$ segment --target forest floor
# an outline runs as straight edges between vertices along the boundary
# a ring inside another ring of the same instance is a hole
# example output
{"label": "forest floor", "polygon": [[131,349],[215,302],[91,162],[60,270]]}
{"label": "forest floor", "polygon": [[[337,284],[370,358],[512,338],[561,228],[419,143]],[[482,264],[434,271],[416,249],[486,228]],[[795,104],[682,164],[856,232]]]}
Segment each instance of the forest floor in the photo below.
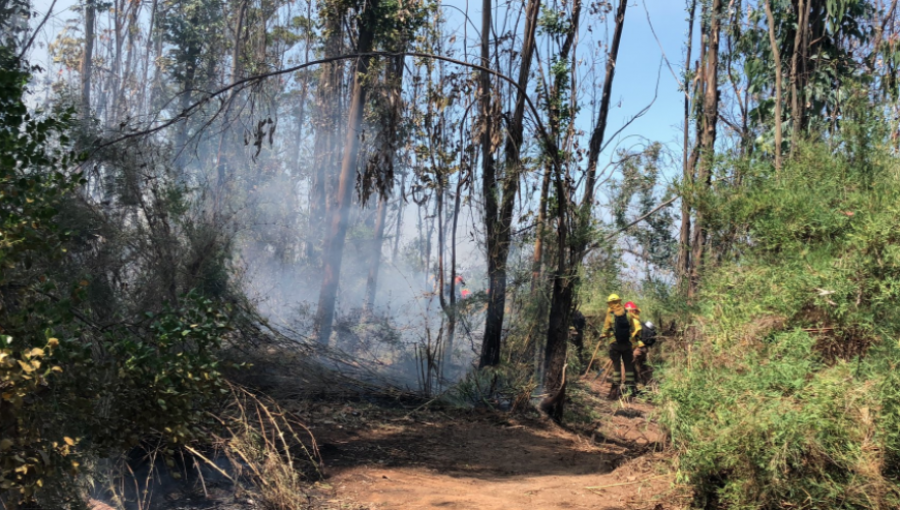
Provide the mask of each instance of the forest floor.
{"label": "forest floor", "polygon": [[304,409],[297,409],[315,433],[325,465],[325,479],[314,486],[314,506],[323,509],[379,510],[384,509],[632,509],[665,510],[681,507],[682,496],[671,489],[674,476],[670,456],[663,449],[663,436],[652,417],[653,405],[643,402],[608,401],[600,397],[609,390],[603,382],[584,379],[571,385],[567,425],[562,427],[539,415],[503,413],[486,409],[464,410],[431,409],[411,411],[382,406],[309,402]]}
{"label": "forest floor", "polygon": [[[527,509],[670,510],[685,508],[685,494],[673,488],[674,471],[671,453],[664,449],[664,436],[654,419],[654,406],[640,399],[630,402],[605,400],[609,387],[603,381],[584,378],[570,383],[564,427],[532,410],[512,413],[485,408],[465,409],[440,406],[405,406],[394,401],[375,403],[329,399],[287,398],[279,402],[282,408],[303,421],[315,437],[324,466],[320,478],[301,499],[305,508],[317,510],[407,510],[424,509],[509,510]],[[234,487],[218,474],[216,469],[200,464],[201,477],[187,476],[178,480],[160,477],[146,504],[126,504],[126,510],[260,510],[266,508],[254,490],[235,492]],[[112,500],[95,494],[89,505],[94,510],[115,510]],[[145,477],[137,476],[125,488]]]}

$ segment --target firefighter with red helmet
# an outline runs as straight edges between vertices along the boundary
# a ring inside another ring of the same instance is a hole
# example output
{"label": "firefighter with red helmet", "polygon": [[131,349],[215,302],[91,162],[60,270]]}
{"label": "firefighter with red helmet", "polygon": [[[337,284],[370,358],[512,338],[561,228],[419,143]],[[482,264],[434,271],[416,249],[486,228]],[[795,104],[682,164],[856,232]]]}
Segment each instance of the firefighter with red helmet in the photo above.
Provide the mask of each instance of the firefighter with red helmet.
{"label": "firefighter with red helmet", "polygon": [[[641,325],[622,304],[621,299],[617,294],[611,294],[607,299],[608,311],[604,324],[603,336],[609,338],[609,354],[612,366],[607,378],[611,385],[608,397],[613,400],[622,395],[621,380],[622,365],[624,365],[625,375],[625,386],[631,395],[635,395],[637,391],[636,382],[636,373],[633,361],[633,341],[640,341]],[[633,305],[630,301],[628,304]]]}
{"label": "firefighter with red helmet", "polygon": [[[633,351],[633,359],[637,380],[641,384],[646,385],[649,381],[649,371],[647,365],[647,359],[649,350],[649,346],[645,345],[642,337],[638,337],[635,343],[635,347]],[[640,324],[640,308],[633,302],[629,301],[623,306],[635,320]],[[642,327],[642,333],[644,328]]]}

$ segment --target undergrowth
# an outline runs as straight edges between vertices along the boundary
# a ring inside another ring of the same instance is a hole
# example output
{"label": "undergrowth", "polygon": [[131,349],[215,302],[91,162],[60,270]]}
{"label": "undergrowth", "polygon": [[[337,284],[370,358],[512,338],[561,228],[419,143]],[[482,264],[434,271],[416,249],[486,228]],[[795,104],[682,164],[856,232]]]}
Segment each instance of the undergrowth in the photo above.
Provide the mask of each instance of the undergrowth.
{"label": "undergrowth", "polygon": [[873,150],[834,152],[814,146],[799,154],[777,179],[765,170],[746,177],[745,188],[711,197],[722,229],[730,225],[745,225],[748,241],[734,247],[730,261],[706,273],[686,348],[670,356],[660,391],[664,403],[662,419],[680,456],[679,480],[693,487],[697,506],[751,509],[785,508],[897,508],[900,503],[900,400],[898,300],[900,293],[900,163]]}

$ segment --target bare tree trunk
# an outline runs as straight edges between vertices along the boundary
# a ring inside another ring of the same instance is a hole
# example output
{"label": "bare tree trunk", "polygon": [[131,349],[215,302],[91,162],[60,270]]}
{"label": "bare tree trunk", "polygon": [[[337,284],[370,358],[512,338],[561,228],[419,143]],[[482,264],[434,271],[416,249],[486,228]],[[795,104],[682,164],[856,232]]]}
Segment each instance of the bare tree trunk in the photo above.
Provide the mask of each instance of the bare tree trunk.
{"label": "bare tree trunk", "polygon": [[[400,56],[395,58],[392,65],[388,67],[386,79],[390,85],[389,99],[390,105],[386,120],[381,127],[380,135],[384,140],[385,147],[381,148],[383,156],[378,163],[384,165],[384,174],[390,176],[391,187],[393,183],[394,165],[400,141],[398,131],[402,113],[402,90],[404,71],[404,57]],[[372,314],[374,310],[377,280],[382,260],[382,251],[387,210],[388,193],[384,192],[380,197],[375,229],[375,238],[370,255],[370,265],[367,283],[364,311]],[[401,42],[400,47],[401,51],[405,49],[407,43]]]}
{"label": "bare tree trunk", "polygon": [[[329,199],[326,182],[333,173],[333,162],[340,153],[336,143],[338,126],[341,115],[339,100],[343,78],[343,65],[340,61],[324,65],[317,88],[318,119],[314,144],[314,157],[315,165],[309,201],[310,205],[307,251],[307,257],[310,264],[315,265],[317,257],[316,248],[322,239],[326,215],[329,208]],[[343,21],[345,12],[329,12],[325,20],[325,29],[327,36],[325,47],[325,58],[341,55],[343,43]]]}
{"label": "bare tree trunk", "polygon": [[776,174],[780,174],[782,166],[782,82],[781,59],[776,37],[773,12],[772,12],[770,0],[765,0],[765,8],[767,17],[769,37],[775,65],[776,81],[775,88],[776,92],[775,113],[775,162]]}
{"label": "bare tree trunk", "polygon": [[[323,267],[323,277],[316,319],[318,342],[327,343],[330,337],[334,315],[344,247],[345,243],[360,146],[363,113],[368,88],[363,82],[367,75],[369,60],[364,57],[357,60],[354,76],[352,94],[348,118],[348,128],[342,162],[337,199],[332,211]],[[358,53],[367,53],[372,51],[374,40],[374,13],[377,9],[377,0],[373,0],[364,12],[359,26]]]}
{"label": "bare tree trunk", "polygon": [[[718,114],[718,57],[720,18],[722,9],[722,0],[713,0],[711,7],[709,26],[707,36],[705,66],[703,78],[705,82],[702,117],[701,115],[700,149],[697,181],[701,183],[708,189],[712,173],[712,167],[715,156],[715,145]],[[696,215],[695,225],[692,242],[692,273],[688,295],[693,296],[699,287],[700,271],[703,262],[704,248],[708,236],[702,212],[698,211]]]}
{"label": "bare tree trunk", "polygon": [[553,396],[547,399],[541,407],[557,422],[562,420],[565,401],[564,371],[568,342],[568,326],[574,298],[575,283],[571,277],[574,260],[568,260],[568,255],[574,250],[569,245],[569,200],[567,196],[561,167],[556,167],[554,174],[554,185],[557,196],[556,208],[557,230],[557,266],[554,273],[553,285],[550,298],[551,303],[544,360],[544,383],[545,391]]}
{"label": "bare tree trunk", "polygon": [[791,154],[792,156],[798,143],[802,121],[801,104],[802,100],[801,96],[803,88],[801,81],[801,74],[799,69],[802,43],[808,22],[806,12],[805,3],[811,0],[799,0],[797,6],[797,26],[794,39],[794,51],[792,56],[791,73],[791,91],[792,95],[791,100],[792,131],[791,138]]}
{"label": "bare tree trunk", "polygon": [[403,206],[405,202],[405,189],[406,173],[401,174],[400,190],[397,208],[397,219],[391,260],[395,263],[398,263],[399,249],[401,236],[403,213],[404,213]]}
{"label": "bare tree trunk", "polygon": [[[693,183],[693,171],[689,165],[690,115],[690,88],[689,71],[691,64],[691,57],[697,0],[693,0],[689,12],[689,26],[686,47],[684,82],[684,125],[683,148],[683,187],[690,187]],[[682,290],[686,289],[686,282],[689,277],[691,264],[690,255],[691,205],[689,200],[683,193],[681,201],[681,224],[679,242],[678,265],[678,277]]]}
{"label": "bare tree trunk", "polygon": [[551,167],[549,164],[544,168],[538,212],[538,216],[535,224],[536,228],[535,239],[532,262],[532,274],[531,291],[533,295],[538,289],[541,276],[543,269],[543,243],[546,227],[548,203],[551,174]]}
{"label": "bare tree trunk", "polygon": [[385,197],[380,197],[377,212],[374,237],[373,239],[370,258],[370,265],[367,278],[366,293],[364,308],[364,313],[371,314],[374,310],[378,274],[381,263],[381,254],[383,242],[388,199]]}
{"label": "bare tree trunk", "polygon": [[455,337],[456,323],[458,313],[456,296],[457,256],[457,250],[456,243],[458,227],[458,220],[461,203],[461,198],[462,188],[465,181],[464,172],[459,172],[454,199],[454,206],[452,216],[451,239],[451,259],[449,304],[450,312],[448,315],[447,332],[447,339],[442,362],[442,367],[449,367],[452,360],[453,349]]}
{"label": "bare tree trunk", "polygon": [[[184,113],[190,106],[194,89],[198,62],[200,54],[200,48],[196,46],[196,43],[192,42],[185,48],[186,58],[186,67],[181,98],[181,113]],[[184,150],[187,140],[188,128],[189,124],[186,120],[180,123],[176,145],[178,151]],[[190,20],[191,26],[196,26],[198,22],[196,13]]]}
{"label": "bare tree trunk", "polygon": [[[162,36],[157,28],[160,23],[159,18],[163,14],[159,12],[159,0],[153,0],[151,7],[151,23],[150,30],[148,34],[148,45],[147,52],[149,57],[152,43],[152,52],[154,62],[158,60],[162,53]],[[162,73],[158,66],[155,66],[152,85],[150,87],[150,93],[149,98],[144,105],[147,111],[152,111],[158,95],[162,88]],[[144,81],[146,84],[148,77],[150,57],[146,58],[143,73]]]}
{"label": "bare tree trunk", "polygon": [[[492,86],[490,73],[480,72],[479,91],[481,126],[482,185],[484,200],[485,229],[488,242],[487,254],[489,285],[489,301],[479,367],[496,366],[500,361],[500,331],[502,327],[502,311],[498,314],[498,295],[506,290],[498,288],[501,282],[497,279],[498,271],[498,255],[495,243],[497,226],[496,224],[499,205],[495,163],[493,155],[493,115],[491,91]],[[486,67],[490,66],[490,36],[492,32],[492,0],[482,0],[481,55],[480,64]]]}
{"label": "bare tree trunk", "polygon": [[[217,182],[215,195],[216,211],[224,199],[225,189],[227,179],[226,166],[227,156],[223,155],[229,140],[231,132],[230,125],[230,115],[235,97],[235,93],[233,89],[228,95],[227,103],[223,118],[223,128],[220,137],[217,155]],[[244,22],[248,2],[245,0],[240,3],[235,29],[234,47],[232,53],[232,64],[231,83],[236,83],[242,72],[242,64],[241,59],[244,40]]]}
{"label": "bare tree trunk", "polygon": [[94,43],[95,11],[95,6],[92,0],[88,0],[85,4],[84,24],[85,42],[81,70],[82,88],[81,99],[83,116],[86,120],[91,114],[91,96]]}
{"label": "bare tree trunk", "polygon": [[628,0],[620,0],[616,13],[614,34],[607,61],[599,111],[596,125],[592,133],[589,145],[587,173],[584,197],[581,214],[587,213],[588,217],[593,204],[593,199],[596,183],[596,169],[599,156],[604,140],[610,103],[611,93],[615,72],[616,62],[623,29]]}
{"label": "bare tree trunk", "polygon": [[[499,191],[494,173],[494,163],[490,158],[490,139],[483,143],[483,156],[485,164],[484,181],[485,208],[488,254],[489,298],[482,351],[481,367],[499,365],[503,324],[505,312],[507,279],[506,270],[511,238],[511,228],[520,172],[520,149],[523,141],[525,97],[535,45],[535,35],[541,0],[529,0],[526,9],[526,20],[522,51],[522,62],[519,70],[518,87],[515,106],[504,150],[506,168],[502,190],[502,198],[497,196]],[[490,99],[489,94],[483,105],[482,115],[487,114],[486,121],[490,123]],[[482,58],[490,58],[486,49],[487,39],[483,39]],[[482,28],[491,26],[489,16]],[[489,0],[485,0],[485,9],[490,5]],[[489,77],[485,81],[489,90]]]}
{"label": "bare tree trunk", "polygon": [[137,4],[129,4],[129,11],[127,32],[128,38],[127,52],[123,77],[120,81],[120,87],[117,96],[116,118],[119,119],[127,115],[129,107],[126,100],[126,90],[129,86],[133,86],[134,77],[135,73],[134,69],[135,37],[139,29],[138,24],[139,17],[143,3]]}
{"label": "bare tree trunk", "polygon": [[566,194],[563,175],[554,175],[557,198],[557,267],[554,275],[545,352],[545,390],[554,395],[542,404],[546,412],[557,421],[562,419],[565,400],[564,370],[568,340],[568,329],[573,308],[577,283],[579,266],[587,248],[587,240],[578,240],[576,246],[571,246],[568,237],[570,228],[569,221],[580,222],[590,220],[596,177],[596,166],[603,145],[617,58],[623,30],[628,0],[620,0],[616,14],[613,38],[608,56],[600,107],[596,125],[591,136],[588,157],[587,175],[583,200],[575,213],[575,218],[570,220],[568,212],[570,201]]}

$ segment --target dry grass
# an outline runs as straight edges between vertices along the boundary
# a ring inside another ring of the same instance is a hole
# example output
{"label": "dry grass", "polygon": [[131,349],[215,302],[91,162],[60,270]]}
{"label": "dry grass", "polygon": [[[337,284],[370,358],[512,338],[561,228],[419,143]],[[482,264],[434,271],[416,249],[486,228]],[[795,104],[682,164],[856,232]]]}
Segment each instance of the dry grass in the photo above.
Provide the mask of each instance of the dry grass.
{"label": "dry grass", "polygon": [[[293,510],[310,507],[310,500],[307,488],[310,482],[321,478],[320,468],[321,460],[315,438],[311,432],[297,417],[283,409],[271,398],[260,396],[240,386],[231,385],[232,401],[225,411],[216,417],[225,433],[217,436],[217,445],[230,460],[235,469],[235,486],[240,488],[239,479],[247,479],[254,488],[263,507],[274,510]],[[211,465],[211,461],[198,452],[191,452]]]}

